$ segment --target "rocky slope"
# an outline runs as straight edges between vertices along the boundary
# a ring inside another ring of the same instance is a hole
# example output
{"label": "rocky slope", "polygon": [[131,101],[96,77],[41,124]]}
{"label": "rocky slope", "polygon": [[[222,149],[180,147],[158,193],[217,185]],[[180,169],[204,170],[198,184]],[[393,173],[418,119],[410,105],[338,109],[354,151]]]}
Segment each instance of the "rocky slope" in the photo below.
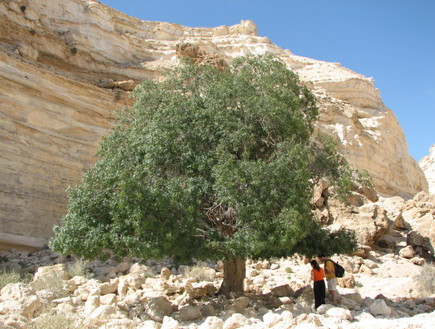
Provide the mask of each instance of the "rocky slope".
{"label": "rocky slope", "polygon": [[[10,283],[2,288],[0,294],[0,327],[5,329],[36,328],[64,329],[68,328],[155,329],[222,329],[251,328],[255,329],[326,328],[432,328],[435,317],[434,281],[435,269],[432,265],[423,265],[423,259],[405,254],[400,256],[391,251],[369,251],[364,257],[335,257],[346,269],[345,277],[339,280],[340,303],[336,307],[328,301],[315,312],[313,308],[313,292],[310,281],[310,266],[303,258],[297,257],[270,261],[247,262],[247,277],[245,281],[245,293],[227,297],[216,294],[223,277],[220,264],[206,263],[189,266],[176,266],[168,262],[153,262],[139,263],[129,260],[118,263],[112,261],[84,264],[71,259],[67,260],[46,250],[30,255],[25,252],[5,252],[0,255],[12,268],[26,266],[36,273],[27,282]],[[90,270],[94,277],[86,276],[82,269]]]}
{"label": "rocky slope", "polygon": [[[103,329],[221,329],[252,328],[256,329],[325,328],[431,328],[435,319],[435,269],[433,262],[435,198],[422,191],[408,202],[399,197],[381,198],[374,203],[367,203],[368,211],[374,225],[356,223],[355,217],[348,217],[344,225],[356,229],[361,245],[360,250],[353,256],[333,256],[346,270],[345,276],[339,281],[340,304],[334,307],[329,300],[315,312],[313,308],[313,293],[310,280],[310,266],[305,258],[296,255],[292,258],[257,261],[248,260],[243,294],[237,294],[227,297],[215,294],[223,279],[222,264],[210,262],[197,263],[193,265],[175,265],[169,259],[161,261],[133,259],[85,262],[69,256],[63,257],[46,249],[33,253],[13,250],[0,253],[0,328],[11,329],[31,328],[40,329],[98,328]],[[373,216],[372,209],[380,210],[382,206],[383,214]],[[24,278],[11,277],[11,272],[22,273]],[[361,244],[374,240],[378,243],[371,246]],[[318,207],[322,206],[319,198],[316,203]]]}
{"label": "rocky slope", "polygon": [[212,28],[191,28],[169,23],[143,21],[125,15],[92,0],[13,0],[0,2],[0,122],[1,126],[0,153],[0,250],[14,246],[29,248],[40,248],[52,234],[52,226],[65,214],[66,188],[79,182],[83,171],[91,165],[98,141],[107,131],[114,117],[113,110],[132,103],[129,94],[133,87],[144,79],[159,78],[162,67],[178,64],[179,59],[177,49],[183,49],[179,44],[190,44],[201,53],[228,61],[239,55],[263,53],[267,51],[277,54],[318,96],[321,115],[318,128],[336,137],[340,142],[340,150],[354,167],[368,170],[373,177],[377,192],[387,195],[397,195],[408,198],[429,187],[419,166],[408,153],[403,132],[392,111],[385,107],[372,81],[335,63],[328,63],[293,55],[290,51],[281,49],[266,38],[258,36],[255,24],[250,21],[244,21],[237,25]]}
{"label": "rocky slope", "polygon": [[422,158],[419,162],[419,164],[423,171],[425,175],[429,185],[429,191],[430,193],[435,195],[435,145],[433,145],[430,149],[429,155],[426,156]]}

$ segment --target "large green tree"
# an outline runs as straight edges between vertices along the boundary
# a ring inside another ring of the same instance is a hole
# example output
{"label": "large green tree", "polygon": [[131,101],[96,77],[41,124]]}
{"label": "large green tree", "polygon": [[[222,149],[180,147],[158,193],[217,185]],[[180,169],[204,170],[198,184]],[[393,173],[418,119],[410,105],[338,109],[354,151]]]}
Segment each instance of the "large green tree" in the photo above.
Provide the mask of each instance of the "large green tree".
{"label": "large green tree", "polygon": [[355,247],[355,236],[348,231],[326,232],[313,217],[310,203],[313,183],[324,175],[335,181],[349,171],[344,160],[328,145],[324,146],[314,134],[313,124],[319,115],[313,95],[282,62],[270,55],[241,57],[224,69],[209,65],[195,65],[187,61],[182,65],[166,72],[164,82],[146,81],[134,91],[135,105],[120,112],[116,125],[100,145],[97,162],[84,176],[82,183],[69,191],[68,211],[61,226],[55,228],[55,234],[50,243],[53,249],[64,254],[74,254],[92,259],[106,255],[133,256],[158,259],[168,255],[181,261],[190,258],[224,260],[224,280],[220,292],[242,291],[246,258],[284,257],[296,253],[311,255],[321,250],[328,252],[349,252]]}

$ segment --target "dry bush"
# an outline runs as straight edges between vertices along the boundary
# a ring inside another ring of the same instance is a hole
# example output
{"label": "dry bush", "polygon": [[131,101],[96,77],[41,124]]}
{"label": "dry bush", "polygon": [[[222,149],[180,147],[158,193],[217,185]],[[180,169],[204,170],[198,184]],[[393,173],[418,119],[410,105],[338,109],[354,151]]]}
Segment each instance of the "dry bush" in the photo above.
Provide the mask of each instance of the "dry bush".
{"label": "dry bush", "polygon": [[68,271],[69,276],[72,278],[76,276],[81,276],[90,279],[94,276],[86,267],[87,263],[81,259],[77,259],[74,263],[69,266]]}
{"label": "dry bush", "polygon": [[422,267],[420,274],[417,278],[417,290],[419,294],[420,297],[430,297],[435,294],[435,264],[425,263]]}
{"label": "dry bush", "polygon": [[48,290],[52,292],[57,298],[66,297],[68,294],[65,288],[65,283],[59,275],[55,273],[50,273],[45,276],[30,283],[30,285],[35,291]]}
{"label": "dry bush", "polygon": [[0,272],[0,289],[1,289],[10,283],[15,283],[20,282],[21,278],[20,274],[18,272],[12,271],[8,271],[4,269],[3,268]]}
{"label": "dry bush", "polygon": [[214,270],[208,267],[197,265],[198,266],[194,266],[186,268],[183,274],[184,278],[193,278],[197,281],[214,281],[215,277],[216,274]]}
{"label": "dry bush", "polygon": [[32,322],[29,326],[30,329],[71,329],[76,328],[72,325],[72,321],[63,314],[57,314],[53,311],[48,313],[44,313],[32,321]]}
{"label": "dry bush", "polygon": [[40,315],[40,316],[32,320],[28,327],[30,329],[74,329],[78,328],[83,329],[93,329],[85,325],[81,319],[77,318],[73,318],[64,313],[58,313],[53,309],[48,312]]}
{"label": "dry bush", "polygon": [[0,268],[0,290],[8,284],[11,283],[19,283],[17,282],[29,283],[30,281],[30,276],[23,273],[19,271],[13,269],[9,269],[5,267],[4,268]]}

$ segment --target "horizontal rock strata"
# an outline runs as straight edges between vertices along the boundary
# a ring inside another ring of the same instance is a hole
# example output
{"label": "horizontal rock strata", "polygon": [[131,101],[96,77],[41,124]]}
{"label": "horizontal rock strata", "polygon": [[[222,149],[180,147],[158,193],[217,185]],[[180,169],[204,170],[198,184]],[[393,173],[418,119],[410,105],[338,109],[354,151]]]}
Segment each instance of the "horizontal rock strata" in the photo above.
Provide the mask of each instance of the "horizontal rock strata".
{"label": "horizontal rock strata", "polygon": [[2,1],[0,5],[0,135],[0,222],[1,228],[0,249],[13,245],[30,248],[41,246],[52,235],[52,227],[66,212],[66,188],[79,182],[82,174],[94,161],[93,155],[99,140],[107,131],[114,117],[113,110],[132,102],[127,95],[142,80],[160,77],[161,67],[176,65],[180,61],[176,51],[180,44],[193,44],[205,55],[227,61],[241,55],[271,52],[279,56],[318,95],[321,114],[318,129],[336,137],[340,144],[340,150],[354,167],[368,170],[372,176],[378,192],[390,195],[400,195],[407,198],[429,187],[420,168],[408,153],[404,135],[392,111],[386,108],[371,80],[342,67],[336,63],[328,63],[297,56],[275,45],[267,38],[258,36],[255,23],[243,20],[239,25],[210,28],[191,28],[169,23],[143,21],[123,14],[92,0],[70,0],[60,1],[38,0]]}

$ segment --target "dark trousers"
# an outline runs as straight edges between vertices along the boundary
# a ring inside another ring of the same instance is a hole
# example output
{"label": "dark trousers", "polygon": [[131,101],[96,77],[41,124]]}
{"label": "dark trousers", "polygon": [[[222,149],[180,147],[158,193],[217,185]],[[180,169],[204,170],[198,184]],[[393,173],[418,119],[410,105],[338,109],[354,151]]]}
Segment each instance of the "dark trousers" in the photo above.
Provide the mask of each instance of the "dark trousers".
{"label": "dark trousers", "polygon": [[315,281],[314,284],[314,289],[315,305],[315,309],[317,309],[320,305],[325,304],[325,284],[324,280],[320,280],[322,281]]}

